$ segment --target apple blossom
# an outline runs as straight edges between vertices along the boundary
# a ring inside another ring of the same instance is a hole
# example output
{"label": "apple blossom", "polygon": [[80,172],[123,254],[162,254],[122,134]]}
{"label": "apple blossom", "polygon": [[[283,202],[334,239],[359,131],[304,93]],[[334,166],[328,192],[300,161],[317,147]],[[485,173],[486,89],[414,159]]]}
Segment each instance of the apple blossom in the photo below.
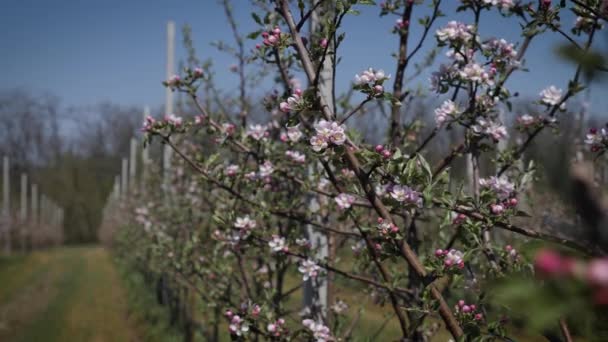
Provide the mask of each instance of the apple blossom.
{"label": "apple blossom", "polygon": [[434,111],[435,115],[435,120],[437,127],[441,127],[446,121],[448,121],[450,117],[454,117],[460,113],[460,112],[457,106],[454,102],[450,100],[445,100],[441,106]]}
{"label": "apple blossom", "polygon": [[423,200],[420,193],[407,186],[397,185],[393,185],[390,191],[390,196],[397,201],[400,202],[421,207]]}
{"label": "apple blossom", "polygon": [[495,83],[494,82],[491,75],[480,65],[476,63],[469,63],[460,71],[459,76],[464,80],[482,85],[491,86]]}
{"label": "apple blossom", "polygon": [[597,286],[608,287],[608,258],[604,257],[605,258],[598,258],[590,261],[587,267],[586,277],[591,284]]}
{"label": "apple blossom", "polygon": [[248,332],[249,330],[249,324],[238,315],[232,315],[230,321],[229,330],[231,334],[238,336],[242,336]]}
{"label": "apple blossom", "polygon": [[486,188],[494,192],[495,194],[500,200],[504,200],[510,197],[515,191],[515,187],[513,183],[509,182],[506,177],[499,177],[492,176],[488,178],[483,178],[479,180],[479,185],[484,188]]}
{"label": "apple blossom", "polygon": [[357,74],[355,76],[355,85],[360,86],[368,86],[372,87],[375,85],[380,85],[386,80],[390,79],[390,75],[387,76],[383,70],[375,70],[371,68],[362,72],[361,75]]}
{"label": "apple blossom", "polygon": [[156,125],[156,120],[151,116],[147,115],[145,119],[142,126],[141,131],[144,132],[150,132],[153,130],[155,123]]}
{"label": "apple blossom", "polygon": [[306,281],[311,278],[315,278],[317,277],[319,273],[321,268],[318,266],[316,262],[310,259],[309,259],[302,261],[299,267],[298,266],[298,271],[303,274],[303,280]]}
{"label": "apple blossom", "polygon": [[277,235],[273,235],[272,240],[268,242],[269,247],[270,247],[272,252],[274,253],[287,251],[288,249],[286,242],[286,239]]}
{"label": "apple blossom", "polygon": [[267,131],[267,127],[257,124],[255,125],[250,125],[247,131],[246,135],[252,138],[257,141],[258,141],[264,138]]}
{"label": "apple blossom", "polygon": [[526,114],[519,116],[517,119],[518,124],[525,128],[526,127],[528,127],[536,123],[536,118],[528,114]]}
{"label": "apple blossom", "polygon": [[239,165],[234,164],[230,164],[232,165],[227,166],[224,172],[225,175],[231,177],[236,175],[240,168]]}
{"label": "apple blossom", "polygon": [[337,203],[338,207],[344,210],[350,208],[351,206],[355,201],[355,197],[352,195],[344,193],[341,193],[335,197],[335,202]]}
{"label": "apple blossom", "polygon": [[270,176],[274,171],[274,167],[272,163],[268,160],[259,166],[259,176],[262,178]]}
{"label": "apple blossom", "polygon": [[463,268],[464,266],[463,254],[462,252],[455,249],[450,249],[452,250],[448,251],[444,258],[444,265],[447,267],[454,267]]}
{"label": "apple blossom", "polygon": [[436,36],[439,42],[445,43],[446,42],[450,42],[467,43],[473,38],[474,34],[474,26],[462,23],[455,21],[450,21],[446,26],[436,31]]}
{"label": "apple blossom", "polygon": [[235,228],[247,230],[256,228],[256,221],[251,219],[248,214],[247,216],[241,217],[237,217],[235,221],[234,226]]}
{"label": "apple blossom", "polygon": [[177,116],[174,114],[167,114],[169,115],[165,116],[165,121],[169,124],[173,126],[178,127],[182,125],[183,121],[183,120],[181,117]]}
{"label": "apple blossom", "polygon": [[293,161],[297,163],[304,163],[306,159],[306,156],[303,154],[297,151],[293,151],[289,150],[285,152],[286,157],[287,156]]}
{"label": "apple blossom", "polygon": [[287,127],[287,136],[291,142],[296,142],[300,140],[303,135],[301,131],[300,130],[298,125],[295,126]]}
{"label": "apple blossom", "polygon": [[547,88],[542,90],[539,95],[541,96],[541,103],[551,106],[555,106],[559,104],[561,100],[562,96],[562,90],[552,85]]}
{"label": "apple blossom", "polygon": [[326,326],[319,322],[315,322],[314,320],[308,319],[304,319],[302,322],[303,325],[310,330],[316,342],[329,342],[333,340],[330,333],[330,329]]}

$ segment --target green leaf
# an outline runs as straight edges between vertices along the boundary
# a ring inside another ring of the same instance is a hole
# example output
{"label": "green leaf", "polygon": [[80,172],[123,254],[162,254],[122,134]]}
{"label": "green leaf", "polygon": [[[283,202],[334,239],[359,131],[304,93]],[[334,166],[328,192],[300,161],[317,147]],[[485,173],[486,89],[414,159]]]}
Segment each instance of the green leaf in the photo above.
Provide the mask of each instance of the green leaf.
{"label": "green leaf", "polygon": [[254,21],[259,25],[263,25],[261,18],[254,12],[252,12],[251,15]]}

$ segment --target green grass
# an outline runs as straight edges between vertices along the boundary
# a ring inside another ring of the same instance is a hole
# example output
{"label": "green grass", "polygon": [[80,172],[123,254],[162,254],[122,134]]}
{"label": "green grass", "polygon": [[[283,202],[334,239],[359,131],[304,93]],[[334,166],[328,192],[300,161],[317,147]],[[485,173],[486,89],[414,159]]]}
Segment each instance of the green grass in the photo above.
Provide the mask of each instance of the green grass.
{"label": "green grass", "polygon": [[79,247],[77,248],[64,248],[34,253],[25,257],[13,257],[0,261],[0,279],[2,285],[0,292],[0,310],[2,322],[0,333],[0,340],[17,341],[137,341],[137,326],[129,319],[126,297],[120,280],[106,251],[98,247]]}

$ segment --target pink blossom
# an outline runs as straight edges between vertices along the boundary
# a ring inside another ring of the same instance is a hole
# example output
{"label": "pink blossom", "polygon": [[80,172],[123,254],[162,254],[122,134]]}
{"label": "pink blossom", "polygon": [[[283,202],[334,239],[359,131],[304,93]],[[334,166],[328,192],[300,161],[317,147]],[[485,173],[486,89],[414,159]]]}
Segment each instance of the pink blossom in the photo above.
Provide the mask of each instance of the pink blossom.
{"label": "pink blossom", "polygon": [[361,75],[357,74],[355,76],[355,84],[359,86],[368,85],[373,86],[377,84],[382,84],[385,80],[390,79],[390,75],[387,76],[383,70],[375,70],[371,68],[362,72]]}
{"label": "pink blossom", "polygon": [[165,117],[165,121],[169,124],[174,126],[177,127],[181,126],[183,122],[183,119],[180,117],[173,114],[170,114]]}
{"label": "pink blossom", "polygon": [[422,206],[422,198],[420,193],[407,186],[398,185],[394,185],[390,191],[390,194],[392,198],[399,202],[418,206]]}
{"label": "pink blossom", "polygon": [[303,325],[311,331],[316,342],[328,342],[333,340],[330,333],[330,329],[326,326],[319,322],[316,322],[310,319],[306,319],[302,321]]}
{"label": "pink blossom", "polygon": [[306,156],[300,152],[288,150],[288,151],[285,152],[286,156],[287,156],[297,163],[304,163],[306,159]]}
{"label": "pink blossom", "polygon": [[565,262],[561,255],[554,251],[548,249],[544,249],[539,251],[536,255],[534,263],[535,270],[541,274],[546,275],[560,275],[566,273]]}
{"label": "pink blossom", "polygon": [[257,141],[258,141],[264,138],[267,131],[266,127],[258,124],[256,125],[250,125],[248,130],[246,134],[250,137]]}
{"label": "pink blossom", "polygon": [[156,122],[156,121],[153,117],[148,115],[145,119],[142,126],[141,130],[144,132],[148,132],[152,131],[153,128]]}
{"label": "pink blossom", "polygon": [[491,212],[496,215],[499,215],[503,213],[505,209],[503,205],[501,204],[492,204],[490,205],[491,209]]}
{"label": "pink blossom", "polygon": [[483,178],[479,180],[479,184],[482,188],[486,188],[492,190],[496,195],[499,199],[504,200],[510,197],[515,191],[515,187],[513,183],[509,182],[506,177],[499,177],[492,176],[486,179]]}
{"label": "pink blossom", "polygon": [[462,23],[455,21],[450,21],[446,26],[436,31],[436,35],[437,39],[441,42],[461,42],[465,43],[469,41],[473,38],[474,27],[471,25],[466,25]]}
{"label": "pink blossom", "polygon": [[295,142],[299,141],[303,135],[299,128],[299,126],[294,126],[290,127],[287,127],[287,137],[288,137],[290,141]]}
{"label": "pink blossom", "polygon": [[340,193],[339,195],[335,197],[335,202],[337,203],[338,207],[344,210],[350,208],[351,206],[355,201],[355,197],[352,195],[344,193]]}
{"label": "pink blossom", "polygon": [[598,286],[608,287],[608,258],[600,258],[592,260],[587,267],[586,277],[591,284]]}
{"label": "pink blossom", "polygon": [[454,102],[450,100],[446,100],[441,106],[434,111],[435,115],[435,120],[437,127],[440,127],[451,118],[453,118],[461,113],[457,106]]}
{"label": "pink blossom", "polygon": [[263,163],[263,164],[259,166],[259,176],[263,178],[266,177],[270,176],[274,171],[274,167],[272,163],[268,160]]}
{"label": "pink blossom", "polygon": [[227,166],[224,172],[225,175],[231,177],[235,176],[237,172],[238,172],[240,167],[238,165],[232,164],[228,166]]}

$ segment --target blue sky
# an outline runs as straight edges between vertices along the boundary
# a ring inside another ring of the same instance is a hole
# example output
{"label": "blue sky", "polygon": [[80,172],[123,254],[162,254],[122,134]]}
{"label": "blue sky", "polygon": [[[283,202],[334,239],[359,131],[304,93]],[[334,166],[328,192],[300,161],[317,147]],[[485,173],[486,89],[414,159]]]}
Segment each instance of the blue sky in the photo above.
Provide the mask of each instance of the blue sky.
{"label": "blue sky", "polygon": [[[108,100],[120,104],[142,106],[146,104],[156,107],[163,103],[164,91],[160,83],[164,79],[166,22],[174,19],[179,32],[184,23],[192,26],[196,49],[201,59],[213,58],[220,86],[230,91],[236,88],[236,76],[227,70],[234,61],[210,46],[211,41],[222,40],[231,42],[232,36],[218,0],[3,0],[0,5],[0,41],[3,47],[0,57],[0,89],[8,89],[16,86],[42,92],[47,91],[59,96],[64,105],[86,105]],[[397,37],[390,33],[395,17],[378,18],[378,7],[360,6],[361,16],[348,16],[344,28],[348,33],[342,52],[343,61],[338,72],[338,89],[345,89],[356,73],[368,67],[380,68],[394,74],[395,63],[390,54],[396,50]],[[574,67],[561,61],[554,54],[555,45],[565,40],[552,32],[534,41],[526,59],[533,72],[515,74],[508,84],[509,88],[534,96],[550,83],[565,89]],[[480,25],[485,37],[500,36],[514,43],[521,40],[512,19],[506,20],[495,14],[486,14]],[[247,0],[234,0],[237,20],[243,32],[250,32],[258,28],[250,16],[251,8]],[[591,95],[594,110],[608,107],[608,83],[594,85]],[[438,26],[450,20],[472,21],[472,15],[468,13],[438,19]],[[608,50],[608,36],[604,30],[597,40],[604,51]],[[427,86],[428,72],[409,86]],[[448,0],[443,12],[449,13],[458,1]],[[185,57],[179,36],[177,42],[177,58]],[[572,14],[565,14],[562,20],[569,27],[574,21]],[[429,11],[424,4],[416,8],[415,17]],[[414,25],[413,37],[420,35],[419,25]],[[248,40],[246,45],[251,49],[256,42]]]}

